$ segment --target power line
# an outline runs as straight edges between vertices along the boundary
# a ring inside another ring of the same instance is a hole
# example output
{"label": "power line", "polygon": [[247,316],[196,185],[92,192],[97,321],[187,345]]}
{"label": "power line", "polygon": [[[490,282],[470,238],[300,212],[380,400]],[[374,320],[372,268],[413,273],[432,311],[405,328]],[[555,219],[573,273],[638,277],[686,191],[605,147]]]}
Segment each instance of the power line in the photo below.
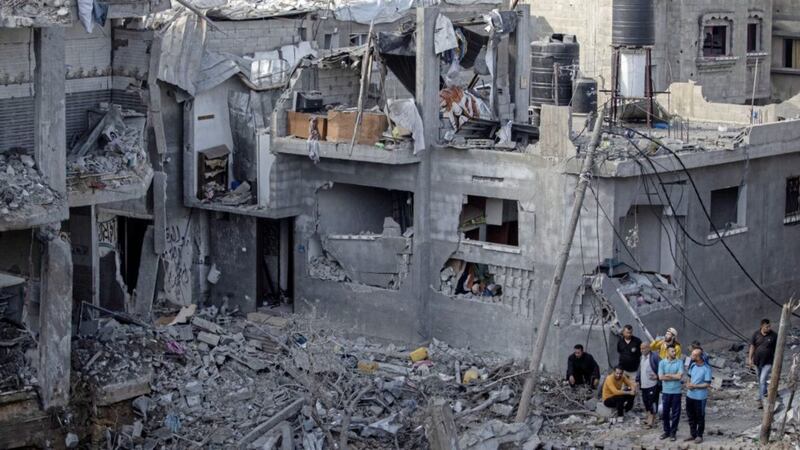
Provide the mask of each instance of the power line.
{"label": "power line", "polygon": [[[691,278],[681,266],[675,253],[672,247],[672,240],[669,235],[670,230],[659,215],[654,211],[651,211],[658,222],[667,233],[667,238],[669,239],[670,253],[677,268],[686,278],[687,283],[706,304],[711,312],[724,327],[734,335],[747,342],[747,338],[738,331],[724,316],[717,308],[712,301],[710,296],[701,285],[700,280],[690,262],[690,259],[685,249],[680,247],[676,238],[675,245],[684,257],[686,265],[694,278],[696,282],[692,282]],[[642,176],[646,192],[650,201],[650,193],[647,184],[647,177]],[[663,206],[663,199],[660,193],[656,187],[656,193]],[[635,161],[639,166],[644,176],[644,166],[637,160]],[[669,195],[663,185],[664,194],[669,200]],[[677,229],[671,226],[672,233],[676,233]],[[651,200],[649,205],[653,206]]]}
{"label": "power line", "polygon": [[[632,260],[641,271],[642,267],[632,252],[619,232],[613,221],[602,206],[596,192],[590,183],[588,187],[594,196],[598,209],[606,219],[611,227],[614,233]],[[692,324],[699,329],[717,338],[734,342],[739,342],[739,339],[734,340],[710,331],[691,319],[679,308],[665,296],[659,293],[659,296],[663,299],[688,322]]]}
{"label": "power line", "polygon": [[[782,309],[783,305],[774,298],[758,283],[744,266],[736,255],[728,245],[723,236],[715,225],[690,172],[680,157],[674,151],[655,139],[637,130],[626,127],[621,127],[652,142],[668,151],[677,161],[688,178],[693,189],[698,199],[703,212],[720,242],[739,268],[745,275],[748,280],[771,302]],[[649,162],[651,158],[643,153],[633,141],[630,137],[623,135]],[[657,177],[661,180],[658,172],[654,170]],[[800,317],[798,313],[792,313],[795,317]]]}

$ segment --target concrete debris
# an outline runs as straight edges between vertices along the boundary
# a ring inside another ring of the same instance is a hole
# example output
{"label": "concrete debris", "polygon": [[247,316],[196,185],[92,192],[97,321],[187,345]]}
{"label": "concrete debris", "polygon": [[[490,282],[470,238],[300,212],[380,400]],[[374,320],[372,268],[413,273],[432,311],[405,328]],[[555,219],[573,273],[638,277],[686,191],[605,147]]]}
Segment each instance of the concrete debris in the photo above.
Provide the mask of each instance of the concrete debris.
{"label": "concrete debris", "polygon": [[32,363],[35,357],[36,345],[31,335],[23,329],[14,326],[0,320],[0,392],[19,390],[29,386],[33,386],[37,384],[36,364]]}
{"label": "concrete debris", "polygon": [[[493,448],[484,442],[523,442],[532,436],[531,426],[507,424],[520,390],[519,370],[511,361],[453,348],[435,339],[424,348],[374,344],[363,338],[348,340],[329,331],[317,320],[306,317],[278,317],[259,310],[244,318],[223,313],[217,308],[196,309],[189,325],[157,325],[154,329],[115,322],[104,335],[100,332],[77,339],[73,353],[75,377],[95,392],[104,392],[104,396],[95,398],[94,403],[117,407],[108,403],[110,398],[135,391],[145,373],[148,392],[126,397],[132,415],[130,423],[107,429],[106,437],[122,448],[180,447],[189,444],[212,448],[267,448],[292,442],[311,448],[334,448],[332,438],[351,440],[353,448],[394,448],[397,441],[403,449],[423,447],[428,411],[426,397],[434,393],[445,399],[444,407],[461,404],[457,427],[471,444],[468,448]],[[452,368],[456,362],[463,367],[471,367],[480,375],[468,386],[460,387],[453,382]],[[177,342],[174,335],[181,326],[194,335],[194,339]],[[373,371],[359,370],[359,361],[372,362]],[[159,315],[168,316],[177,314],[161,311]],[[349,432],[341,436],[343,425]]]}
{"label": "concrete debris", "polygon": [[0,218],[25,217],[33,213],[36,207],[46,207],[54,204],[62,197],[50,187],[36,166],[31,155],[19,150],[12,150],[0,153]]}
{"label": "concrete debris", "polygon": [[77,447],[79,443],[79,439],[77,435],[73,433],[68,433],[65,439],[65,444],[66,448],[75,448]]}
{"label": "concrete debris", "polygon": [[0,27],[14,28],[38,26],[70,26],[73,20],[71,10],[75,4],[75,0],[7,0],[0,3]]}
{"label": "concrete debris", "polygon": [[678,288],[665,277],[655,273],[631,272],[622,277],[622,285],[619,292],[626,297],[631,304],[636,307],[661,302],[664,296],[670,297],[674,295],[678,292]]}
{"label": "concrete debris", "polygon": [[143,115],[134,111],[123,110],[117,105],[101,105],[101,110],[107,111],[91,131],[80,140],[78,144],[69,151],[67,163],[68,186],[69,190],[89,190],[112,189],[143,180],[150,168],[144,148],[143,137],[145,119]]}
{"label": "concrete debris", "polygon": [[325,256],[318,256],[310,260],[308,264],[309,275],[314,278],[325,280],[341,282],[350,281],[344,270],[339,264],[339,263]]}

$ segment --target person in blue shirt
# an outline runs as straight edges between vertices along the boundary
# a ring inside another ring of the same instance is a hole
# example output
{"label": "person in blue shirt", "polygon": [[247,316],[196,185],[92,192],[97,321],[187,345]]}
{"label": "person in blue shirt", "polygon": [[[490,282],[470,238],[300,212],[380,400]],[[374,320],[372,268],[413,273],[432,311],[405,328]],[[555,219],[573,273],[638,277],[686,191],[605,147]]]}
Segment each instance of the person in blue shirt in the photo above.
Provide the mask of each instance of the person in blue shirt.
{"label": "person in blue shirt", "polygon": [[658,367],[658,377],[662,382],[663,425],[664,432],[659,438],[663,440],[668,438],[672,441],[675,441],[680,418],[681,402],[681,381],[683,374],[683,364],[677,357],[676,347],[673,345],[669,345],[666,350],[666,358],[661,360]]}
{"label": "person in blue shirt", "polygon": [[688,375],[690,379],[686,385],[687,389],[686,402],[686,410],[689,422],[691,437],[687,438],[686,441],[693,441],[699,444],[703,442],[703,436],[705,424],[705,408],[708,396],[708,392],[712,379],[712,372],[709,364],[704,360],[702,349],[694,349],[691,354],[692,362],[689,369]]}

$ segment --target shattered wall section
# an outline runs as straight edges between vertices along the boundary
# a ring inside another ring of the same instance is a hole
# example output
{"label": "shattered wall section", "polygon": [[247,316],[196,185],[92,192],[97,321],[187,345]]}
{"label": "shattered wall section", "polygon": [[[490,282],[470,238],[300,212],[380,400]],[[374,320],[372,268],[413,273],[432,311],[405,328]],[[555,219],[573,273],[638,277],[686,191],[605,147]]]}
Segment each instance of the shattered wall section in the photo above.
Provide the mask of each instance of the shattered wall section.
{"label": "shattered wall section", "polygon": [[255,310],[259,297],[257,280],[259,275],[259,271],[263,270],[265,262],[258,260],[257,241],[257,218],[233,214],[219,214],[210,219],[210,259],[220,272],[219,280],[210,286],[210,298],[214,305],[226,305],[232,308],[236,307],[245,312],[251,312]]}
{"label": "shattered wall section", "polygon": [[0,2],[0,27],[26,27],[69,26],[74,20],[73,13],[75,5],[75,0],[13,0]]}

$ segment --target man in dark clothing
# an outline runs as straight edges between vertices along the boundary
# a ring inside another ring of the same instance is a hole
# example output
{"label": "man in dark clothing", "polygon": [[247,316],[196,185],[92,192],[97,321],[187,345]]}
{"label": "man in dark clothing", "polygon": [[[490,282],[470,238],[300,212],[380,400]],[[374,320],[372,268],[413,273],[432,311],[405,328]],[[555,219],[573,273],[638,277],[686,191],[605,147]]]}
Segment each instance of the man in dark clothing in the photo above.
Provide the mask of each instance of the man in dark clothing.
{"label": "man in dark clothing", "polygon": [[759,382],[758,405],[759,410],[763,408],[763,400],[767,393],[767,382],[770,376],[777,343],[777,334],[771,330],[771,325],[769,319],[764,318],[761,322],[760,329],[755,332],[751,339],[748,360],[749,367],[756,366]]}
{"label": "man in dark clothing", "polygon": [[595,388],[598,386],[600,374],[598,365],[590,353],[585,352],[581,344],[574,345],[574,353],[569,356],[566,377],[570,386],[585,385]]}
{"label": "man in dark clothing", "polygon": [[639,368],[641,353],[641,340],[633,335],[633,329],[631,325],[625,325],[622,331],[622,335],[617,343],[618,359],[618,364],[624,371],[627,376],[631,379],[635,379]]}

